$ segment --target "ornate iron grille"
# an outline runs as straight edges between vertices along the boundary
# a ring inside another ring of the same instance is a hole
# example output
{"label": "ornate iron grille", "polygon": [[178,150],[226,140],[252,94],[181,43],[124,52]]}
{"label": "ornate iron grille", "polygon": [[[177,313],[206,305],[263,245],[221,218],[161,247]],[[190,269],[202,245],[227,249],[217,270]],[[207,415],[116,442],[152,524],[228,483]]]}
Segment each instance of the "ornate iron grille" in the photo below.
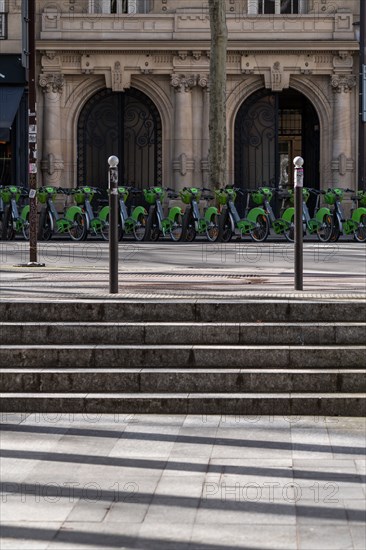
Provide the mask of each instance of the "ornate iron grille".
{"label": "ornate iron grille", "polygon": [[278,186],[281,179],[281,157],[283,160],[284,145],[287,140],[299,144],[301,153],[305,160],[304,173],[304,185],[319,188],[320,141],[319,126],[319,119],[313,106],[307,98],[298,92],[290,89],[281,93],[275,93],[262,89],[250,96],[243,104],[238,112],[235,123],[235,184],[240,187],[253,189],[264,184]]}
{"label": "ornate iron grille", "polygon": [[241,107],[238,113],[235,124],[235,181],[238,186],[246,188],[256,188],[265,183],[275,182],[276,166],[278,126],[278,118],[276,114],[278,110],[278,103],[277,96],[264,89],[253,94]]}
{"label": "ornate iron grille", "polygon": [[99,92],[92,97],[84,107],[80,115],[78,125],[78,185],[88,184],[107,189],[107,158],[113,154],[119,156],[119,181],[121,185],[131,185],[141,188],[148,185],[162,185],[162,132],[160,116],[156,107],[146,95],[132,88],[123,93],[110,91],[106,89]]}

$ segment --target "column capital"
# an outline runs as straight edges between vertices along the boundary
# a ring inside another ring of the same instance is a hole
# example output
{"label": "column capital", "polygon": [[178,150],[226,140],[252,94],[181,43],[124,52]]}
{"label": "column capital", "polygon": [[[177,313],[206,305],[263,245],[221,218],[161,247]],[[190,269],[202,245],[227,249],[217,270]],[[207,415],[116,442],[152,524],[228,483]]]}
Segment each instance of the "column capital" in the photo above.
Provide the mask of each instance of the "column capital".
{"label": "column capital", "polygon": [[342,93],[342,92],[346,93],[351,91],[356,85],[356,75],[336,75],[332,75],[331,80],[331,84],[334,93]]}
{"label": "column capital", "polygon": [[193,74],[186,75],[182,75],[172,74],[171,77],[171,85],[175,90],[177,92],[190,92],[195,85],[196,87],[197,81],[197,76]]}
{"label": "column capital", "polygon": [[51,92],[61,94],[65,83],[65,79],[63,74],[59,73],[48,73],[44,74],[39,74],[39,84],[43,91],[43,92],[48,94]]}
{"label": "column capital", "polygon": [[207,90],[205,91],[209,91],[210,84],[209,83],[209,75],[207,74],[203,74],[201,75],[197,75],[197,83],[201,88]]}

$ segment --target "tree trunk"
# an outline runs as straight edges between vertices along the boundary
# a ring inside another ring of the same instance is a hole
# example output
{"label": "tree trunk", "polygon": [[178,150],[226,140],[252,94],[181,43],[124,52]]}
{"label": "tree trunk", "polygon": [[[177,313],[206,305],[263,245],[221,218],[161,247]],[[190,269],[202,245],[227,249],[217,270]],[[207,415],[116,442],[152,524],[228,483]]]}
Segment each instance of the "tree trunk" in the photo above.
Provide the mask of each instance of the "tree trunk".
{"label": "tree trunk", "polygon": [[226,119],[226,62],[227,40],[226,11],[226,0],[209,0],[209,8],[211,35],[210,76],[210,104],[209,127],[209,157],[210,185],[212,189],[216,187],[221,187],[226,185],[227,162],[226,158],[227,148]]}

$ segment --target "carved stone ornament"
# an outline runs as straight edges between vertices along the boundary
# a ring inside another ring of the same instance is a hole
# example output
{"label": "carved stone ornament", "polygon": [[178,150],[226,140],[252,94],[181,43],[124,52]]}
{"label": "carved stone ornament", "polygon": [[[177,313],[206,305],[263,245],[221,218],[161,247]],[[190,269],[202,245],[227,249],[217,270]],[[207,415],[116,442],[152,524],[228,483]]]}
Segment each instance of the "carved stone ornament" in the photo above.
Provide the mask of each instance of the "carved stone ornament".
{"label": "carved stone ornament", "polygon": [[57,93],[62,93],[65,81],[63,75],[58,73],[51,73],[49,74],[41,74],[39,77],[39,84],[42,89],[44,93],[48,93],[52,92]]}
{"label": "carved stone ornament", "polygon": [[207,75],[197,75],[197,83],[201,88],[205,88],[209,89],[209,76]]}
{"label": "carved stone ornament", "polygon": [[352,69],[353,65],[353,58],[348,51],[340,51],[339,50],[338,55],[333,56],[333,65],[334,69],[341,69],[345,70],[348,69]]}
{"label": "carved stone ornament", "polygon": [[186,176],[188,171],[189,172],[193,172],[195,168],[195,162],[193,159],[189,159],[185,153],[181,153],[178,158],[174,159],[172,165],[174,171],[179,173],[182,176]]}
{"label": "carved stone ornament", "polygon": [[350,92],[356,85],[356,75],[333,75],[331,78],[331,85],[335,93]]}
{"label": "carved stone ornament", "polygon": [[182,75],[172,74],[171,77],[171,85],[175,90],[177,92],[184,92],[182,91],[189,92],[197,83],[197,76],[195,75]]}
{"label": "carved stone ornament", "polygon": [[112,70],[112,90],[116,92],[120,91],[124,91],[123,82],[123,76],[121,64],[119,61],[116,61]]}
{"label": "carved stone ornament", "polygon": [[280,64],[278,61],[273,64],[273,66],[271,70],[271,85],[272,91],[282,91],[283,87],[282,80],[282,73]]}

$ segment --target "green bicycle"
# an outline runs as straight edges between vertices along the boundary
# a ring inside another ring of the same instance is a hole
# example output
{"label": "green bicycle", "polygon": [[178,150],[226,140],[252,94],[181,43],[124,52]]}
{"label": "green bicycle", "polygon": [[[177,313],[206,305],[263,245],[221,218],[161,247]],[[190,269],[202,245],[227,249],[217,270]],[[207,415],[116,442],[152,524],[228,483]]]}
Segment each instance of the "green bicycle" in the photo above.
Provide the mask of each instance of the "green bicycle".
{"label": "green bicycle", "polygon": [[227,186],[224,188],[215,190],[216,199],[220,207],[220,221],[219,238],[221,242],[229,242],[237,230],[241,238],[249,234],[253,241],[263,242],[267,237],[269,229],[268,222],[265,212],[262,208],[249,208],[250,193],[247,194],[247,218],[241,218],[235,205],[237,194],[244,195],[244,191],[239,188],[235,188],[231,186]]}
{"label": "green bicycle", "polygon": [[172,189],[155,186],[143,190],[145,200],[150,205],[146,223],[146,228],[144,238],[147,241],[157,241],[161,235],[166,236],[170,236],[171,240],[178,241],[182,238],[182,224],[183,214],[182,209],[178,206],[174,206],[170,208],[167,217],[164,216],[163,207],[162,203],[166,194],[170,198],[174,199],[178,197],[178,194]]}
{"label": "green bicycle", "polygon": [[[199,209],[199,200],[211,201],[213,197],[210,190],[205,188],[185,187],[179,191],[179,195],[183,203],[187,205],[183,217],[182,240],[187,242],[191,242],[195,239],[197,234],[206,236],[209,241],[214,242],[219,238],[219,213],[217,208],[212,206],[207,207],[202,218]],[[207,193],[202,195],[202,192]]]}
{"label": "green bicycle", "polygon": [[89,233],[94,236],[101,235],[105,240],[105,233],[103,230],[107,224],[108,214],[109,216],[109,210],[108,206],[103,207],[99,212],[97,216],[95,216],[91,203],[95,194],[101,192],[98,188],[87,186],[81,186],[71,190],[70,191],[77,206],[81,208],[85,216],[87,229],[85,233],[85,240]]}
{"label": "green bicycle", "polygon": [[[333,222],[330,213],[328,209],[320,208],[320,198],[322,194],[325,194],[325,191],[309,188],[303,188],[303,236],[307,233],[311,235],[317,234],[318,239],[323,242],[328,242],[330,238],[333,228]],[[289,189],[286,193],[280,192],[279,193],[283,200],[288,199],[291,206],[285,209],[281,219],[285,221],[287,225],[283,232],[286,239],[290,242],[294,242],[294,224],[295,220],[294,197],[294,189]],[[311,217],[308,206],[308,201],[311,193],[316,195],[316,202],[314,210],[314,217]]]}
{"label": "green bicycle", "polygon": [[71,190],[66,190],[51,186],[39,187],[37,191],[38,200],[43,206],[40,214],[39,227],[39,239],[45,241],[50,240],[54,233],[64,234],[68,233],[72,240],[79,241],[85,240],[87,232],[87,223],[85,215],[81,208],[77,206],[64,207],[64,216],[60,216],[57,211],[54,202],[56,196],[60,193],[66,196],[71,195]]}
{"label": "green bicycle", "polygon": [[359,190],[356,194],[351,196],[353,202],[353,206],[351,210],[351,218],[345,222],[345,229],[347,234],[354,232],[354,237],[357,242],[366,242],[366,190]]}
{"label": "green bicycle", "polygon": [[[118,192],[119,210],[118,237],[120,241],[125,234],[134,236],[135,240],[140,241],[144,239],[146,227],[147,213],[146,209],[142,206],[132,207],[131,215],[128,214],[126,202],[130,194],[134,196],[143,193],[138,189],[122,186],[117,188]],[[105,219],[106,223],[102,228],[102,235],[105,240],[109,240],[109,206],[102,208],[100,215],[100,217],[102,212],[104,217],[106,211]]]}
{"label": "green bicycle", "polygon": [[24,238],[29,239],[29,205],[24,206],[19,213],[18,203],[21,196],[28,196],[27,190],[22,187],[10,185],[8,186],[2,187],[0,191],[2,200],[4,207],[2,218],[1,236],[3,240],[14,240],[16,233],[23,233]]}
{"label": "green bicycle", "polygon": [[325,202],[332,207],[331,213],[333,221],[333,230],[329,241],[335,242],[338,241],[339,237],[344,234],[349,235],[354,234],[354,238],[359,242],[365,242],[365,238],[366,210],[365,206],[366,200],[366,192],[360,190],[354,198],[354,203],[357,201],[361,206],[353,209],[351,219],[346,219],[345,216],[342,205],[345,193],[354,193],[354,191],[350,189],[338,188],[329,188],[325,195]]}

